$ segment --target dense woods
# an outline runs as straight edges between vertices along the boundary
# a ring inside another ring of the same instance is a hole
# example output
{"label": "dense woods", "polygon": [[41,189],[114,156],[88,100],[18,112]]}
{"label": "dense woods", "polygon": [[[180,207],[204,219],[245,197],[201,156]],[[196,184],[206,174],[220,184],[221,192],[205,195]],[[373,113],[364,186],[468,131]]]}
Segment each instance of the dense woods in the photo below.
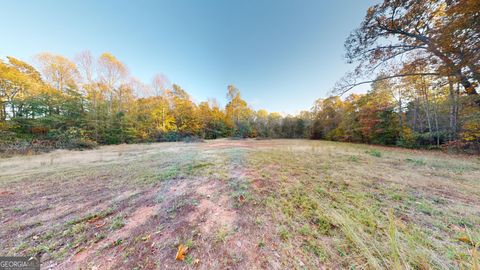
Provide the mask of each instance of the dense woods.
{"label": "dense woods", "polygon": [[[232,85],[227,87],[227,104],[222,108],[215,99],[196,103],[180,85],[170,83],[164,75],[156,75],[148,85],[131,76],[125,64],[108,52],[96,57],[87,51],[80,53],[72,59],[59,55],[44,53],[37,55],[33,65],[10,56],[0,61],[0,152],[37,151],[44,149],[93,147],[98,144],[109,144],[219,138],[223,137],[292,138],[306,138],[415,147],[446,147],[457,150],[480,151],[480,99],[477,91],[480,75],[480,2],[474,0],[432,1],[386,1],[370,8],[363,22],[346,41],[346,57],[349,62],[358,64],[354,71],[339,81],[331,97],[317,100],[311,110],[293,116],[252,109],[242,97],[239,89]],[[366,83],[372,84],[367,94],[346,94],[351,88]]]}

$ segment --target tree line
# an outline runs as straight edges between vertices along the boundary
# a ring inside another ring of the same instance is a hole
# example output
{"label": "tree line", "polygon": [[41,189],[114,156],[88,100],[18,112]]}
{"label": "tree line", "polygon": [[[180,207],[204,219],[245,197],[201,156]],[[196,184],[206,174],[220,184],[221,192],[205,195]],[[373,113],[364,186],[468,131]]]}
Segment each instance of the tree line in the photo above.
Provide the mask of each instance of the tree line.
{"label": "tree line", "polygon": [[72,60],[62,56],[48,53],[39,54],[35,59],[37,68],[14,57],[7,57],[5,61],[0,61],[0,124],[1,140],[5,148],[12,145],[16,147],[33,145],[63,148],[92,147],[98,144],[108,144],[186,140],[195,138],[210,139],[225,137],[239,137],[302,138],[306,136],[307,117],[291,116],[283,117],[278,113],[269,113],[264,110],[254,111],[241,96],[240,91],[233,85],[228,86],[227,91],[228,104],[222,108],[215,99],[198,103],[194,102],[189,94],[179,84],[170,84],[165,76],[160,74],[155,76],[150,84],[145,84],[129,75],[128,68],[111,53],[104,53],[96,58],[89,52],[83,52]]}
{"label": "tree line", "polygon": [[[17,151],[35,151],[44,149],[93,147],[98,144],[108,144],[205,139],[228,137],[251,138],[306,138],[415,147],[446,147],[459,150],[480,151],[480,100],[477,89],[480,79],[480,2],[475,0],[413,0],[385,1],[369,8],[361,25],[350,34],[345,43],[347,62],[357,64],[355,69],[339,81],[330,97],[315,101],[313,107],[294,116],[252,109],[242,97],[239,90],[233,84],[227,87],[227,104],[222,108],[215,99],[196,103],[180,85],[170,83],[165,75],[157,74],[148,85],[131,76],[127,66],[109,52],[96,57],[86,50],[72,59],[59,55],[44,53],[37,55],[33,65],[10,56],[0,61],[0,152]],[[350,89],[363,84],[371,84],[370,90],[364,94],[347,94]]]}
{"label": "tree line", "polygon": [[422,76],[375,81],[367,94],[352,94],[343,99],[337,96],[317,100],[310,111],[304,111],[295,116],[284,116],[261,109],[256,111],[249,106],[235,86],[231,85],[227,88],[227,105],[222,108],[214,99],[196,104],[185,90],[176,84],[170,85],[166,76],[156,75],[149,86],[129,76],[126,66],[111,54],[105,53],[95,59],[88,51],[78,55],[75,62],[61,56],[44,53],[37,56],[39,70],[27,63],[11,57],[0,63],[0,74],[1,104],[0,125],[3,143],[44,143],[57,147],[85,147],[103,144],[167,141],[196,138],[211,139],[226,137],[293,138],[307,138],[403,146],[407,147],[438,146],[451,142],[477,143],[480,137],[479,112],[474,99],[461,91],[461,84],[448,79],[429,78]]}
{"label": "tree line", "polygon": [[446,81],[430,80],[424,77],[408,77],[396,82],[389,80],[381,80],[372,84],[372,88],[367,94],[351,94],[343,100],[337,96],[317,100],[313,109],[312,137],[316,138],[352,142],[402,146],[412,148],[439,148],[443,146],[456,150],[478,151],[480,135],[480,112],[474,98],[460,92],[461,85]]}

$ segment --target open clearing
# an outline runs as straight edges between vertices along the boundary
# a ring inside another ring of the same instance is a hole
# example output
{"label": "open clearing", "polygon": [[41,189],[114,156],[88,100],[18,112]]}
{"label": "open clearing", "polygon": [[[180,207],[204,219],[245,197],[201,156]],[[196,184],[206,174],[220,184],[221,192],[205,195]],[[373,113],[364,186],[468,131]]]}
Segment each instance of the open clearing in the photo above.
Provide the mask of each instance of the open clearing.
{"label": "open clearing", "polygon": [[[200,143],[170,143],[108,146],[89,151],[57,151],[36,156],[17,157],[0,160],[0,250],[3,255],[24,255],[41,254],[44,269],[339,269],[470,269],[479,257],[474,251],[480,237],[480,159],[476,157],[450,156],[442,153],[320,141],[296,140],[216,140]],[[179,244],[188,246],[185,260],[178,262],[175,258]]]}

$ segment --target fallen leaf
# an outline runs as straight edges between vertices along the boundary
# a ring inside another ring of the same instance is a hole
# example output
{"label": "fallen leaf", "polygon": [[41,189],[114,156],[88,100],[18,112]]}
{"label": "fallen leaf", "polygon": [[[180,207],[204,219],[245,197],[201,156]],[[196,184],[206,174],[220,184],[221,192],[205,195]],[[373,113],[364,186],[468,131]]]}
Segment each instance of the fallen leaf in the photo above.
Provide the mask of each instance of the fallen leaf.
{"label": "fallen leaf", "polygon": [[5,196],[14,194],[14,192],[8,191],[0,191],[0,196]]}
{"label": "fallen leaf", "polygon": [[188,249],[189,248],[183,245],[181,243],[178,248],[178,250],[176,256],[176,260],[178,260],[183,261],[185,258],[186,253]]}
{"label": "fallen leaf", "polygon": [[466,243],[473,246],[474,244],[472,240],[467,236],[462,236],[457,239],[460,241]]}

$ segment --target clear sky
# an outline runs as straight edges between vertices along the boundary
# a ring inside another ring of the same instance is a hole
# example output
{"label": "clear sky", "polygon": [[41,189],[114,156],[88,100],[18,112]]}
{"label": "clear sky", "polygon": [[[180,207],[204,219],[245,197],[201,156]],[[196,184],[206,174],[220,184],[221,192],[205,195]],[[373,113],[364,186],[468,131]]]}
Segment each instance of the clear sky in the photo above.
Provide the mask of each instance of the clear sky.
{"label": "clear sky", "polygon": [[0,0],[1,11],[0,22],[0,57],[13,56],[30,62],[37,53],[46,51],[71,57],[87,49],[97,56],[108,50],[128,66],[132,75],[148,83],[155,73],[163,73],[190,93],[197,102],[214,96],[224,106],[227,84],[234,84],[253,108],[286,113],[296,113],[304,109],[309,109],[315,99],[326,96],[336,81],[348,70],[354,67],[345,64],[343,43],[350,32],[359,25],[367,10],[376,1],[370,0],[226,0],[104,1]]}

